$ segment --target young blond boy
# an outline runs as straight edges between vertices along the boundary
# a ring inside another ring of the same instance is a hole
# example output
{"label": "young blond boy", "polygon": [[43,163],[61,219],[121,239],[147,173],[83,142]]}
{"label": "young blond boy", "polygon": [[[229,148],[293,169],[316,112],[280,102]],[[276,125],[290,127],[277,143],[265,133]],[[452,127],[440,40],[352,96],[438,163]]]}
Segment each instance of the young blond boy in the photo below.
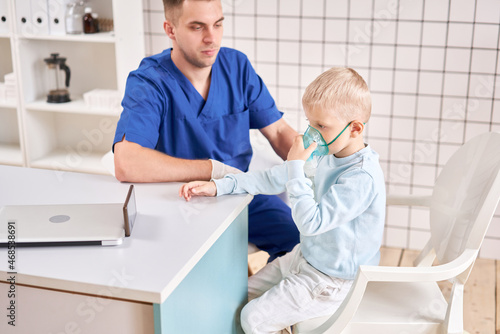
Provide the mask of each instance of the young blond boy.
{"label": "young blond boy", "polygon": [[371,97],[366,83],[357,72],[349,68],[332,68],[319,76],[307,87],[302,99],[303,108],[310,125],[304,135],[296,137],[286,160],[283,164],[261,172],[229,175],[222,179],[205,182],[196,181],[183,185],[179,194],[189,201],[194,196],[220,196],[226,194],[248,193],[253,194],[278,194],[286,190],[290,199],[293,219],[300,232],[301,242],[289,253],[271,262],[249,279],[249,303],[242,309],[241,322],[245,333],[276,333],[296,323],[312,318],[332,314],[339,307],[349,290],[360,265],[377,265],[380,258],[379,250],[382,237],[385,215],[385,185],[377,154],[363,141],[364,124],[369,120],[371,112]]}

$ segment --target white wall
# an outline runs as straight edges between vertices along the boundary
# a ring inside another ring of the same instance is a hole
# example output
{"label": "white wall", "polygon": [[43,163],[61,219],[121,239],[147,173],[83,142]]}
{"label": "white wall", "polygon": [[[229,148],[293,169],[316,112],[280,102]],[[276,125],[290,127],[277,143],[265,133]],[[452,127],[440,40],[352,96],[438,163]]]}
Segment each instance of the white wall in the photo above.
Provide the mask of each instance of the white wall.
{"label": "white wall", "polygon": [[[499,44],[500,2],[495,0],[355,0],[222,0],[225,17],[224,46],[233,47],[245,52],[275,98],[287,121],[300,132],[304,131],[307,123],[301,110],[300,99],[304,88],[320,73],[331,66],[349,66],[357,70],[369,84],[373,98],[372,118],[367,126],[366,140],[380,154],[389,193],[429,194],[433,181],[450,155],[467,140],[478,134],[489,131],[500,131],[500,87]],[[402,208],[388,210],[384,243],[390,247],[421,248],[430,236],[425,210]],[[144,0],[145,34],[148,54],[156,53],[171,46],[163,31],[163,9],[161,0]],[[497,211],[482,248],[481,257],[500,258],[500,210]]]}

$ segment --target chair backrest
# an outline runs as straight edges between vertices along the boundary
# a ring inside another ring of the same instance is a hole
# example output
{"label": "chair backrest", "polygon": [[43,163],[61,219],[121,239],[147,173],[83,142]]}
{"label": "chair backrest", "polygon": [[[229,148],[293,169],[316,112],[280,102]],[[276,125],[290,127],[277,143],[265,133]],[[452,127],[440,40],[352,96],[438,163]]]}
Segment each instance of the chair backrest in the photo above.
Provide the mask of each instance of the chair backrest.
{"label": "chair backrest", "polygon": [[440,173],[436,181],[433,192],[430,213],[431,240],[439,263],[447,263],[455,259],[467,248],[479,250],[490,222],[495,212],[500,196],[500,133],[485,133],[474,138],[463,145],[449,160]]}

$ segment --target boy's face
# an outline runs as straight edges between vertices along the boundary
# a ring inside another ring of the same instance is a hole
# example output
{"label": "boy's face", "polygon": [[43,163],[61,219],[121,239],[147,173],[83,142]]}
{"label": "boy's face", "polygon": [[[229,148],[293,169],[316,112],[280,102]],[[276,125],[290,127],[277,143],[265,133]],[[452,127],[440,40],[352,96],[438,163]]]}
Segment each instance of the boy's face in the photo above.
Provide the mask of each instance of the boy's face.
{"label": "boy's face", "polygon": [[221,45],[223,30],[222,22],[224,18],[222,12],[221,2],[217,0],[210,1],[184,1],[181,15],[179,16],[175,25],[167,20],[164,25],[166,32],[172,40],[174,48],[174,52],[180,52],[185,60],[190,64],[196,67],[201,68],[210,66],[214,63]]}
{"label": "boy's face", "polygon": [[326,142],[329,143],[338,136],[336,140],[328,146],[329,152],[328,154],[334,154],[338,157],[343,157],[342,153],[349,143],[350,134],[351,132],[349,128],[345,129],[349,122],[345,123],[346,122],[339,121],[332,110],[326,110],[317,106],[306,108],[304,108],[306,117],[309,121],[310,126],[314,128],[320,132]]}

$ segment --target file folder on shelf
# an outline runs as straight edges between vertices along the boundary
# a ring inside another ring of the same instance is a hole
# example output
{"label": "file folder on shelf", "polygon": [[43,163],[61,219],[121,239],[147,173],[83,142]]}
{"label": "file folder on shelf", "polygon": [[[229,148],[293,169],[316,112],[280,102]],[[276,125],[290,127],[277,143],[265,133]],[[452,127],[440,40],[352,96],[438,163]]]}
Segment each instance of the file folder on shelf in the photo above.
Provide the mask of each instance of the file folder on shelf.
{"label": "file folder on shelf", "polygon": [[31,20],[34,27],[33,29],[35,35],[49,35],[49,26],[48,13],[47,0],[31,0]]}
{"label": "file folder on shelf", "polygon": [[47,0],[15,0],[16,17],[18,30],[17,32],[21,35],[25,36],[34,35],[48,35],[49,31],[48,16]]}
{"label": "file folder on shelf", "polygon": [[66,35],[65,23],[65,19],[66,3],[64,0],[48,0],[47,7],[48,11],[49,29],[49,33],[52,35]]}
{"label": "file folder on shelf", "polygon": [[6,1],[0,1],[0,33],[7,33],[11,30],[9,28],[10,22],[10,17],[9,13],[8,2]]}
{"label": "file folder on shelf", "polygon": [[31,23],[31,5],[30,0],[15,0],[16,20],[16,24],[18,28],[17,34],[18,33],[22,35],[26,35],[33,34],[33,27]]}

